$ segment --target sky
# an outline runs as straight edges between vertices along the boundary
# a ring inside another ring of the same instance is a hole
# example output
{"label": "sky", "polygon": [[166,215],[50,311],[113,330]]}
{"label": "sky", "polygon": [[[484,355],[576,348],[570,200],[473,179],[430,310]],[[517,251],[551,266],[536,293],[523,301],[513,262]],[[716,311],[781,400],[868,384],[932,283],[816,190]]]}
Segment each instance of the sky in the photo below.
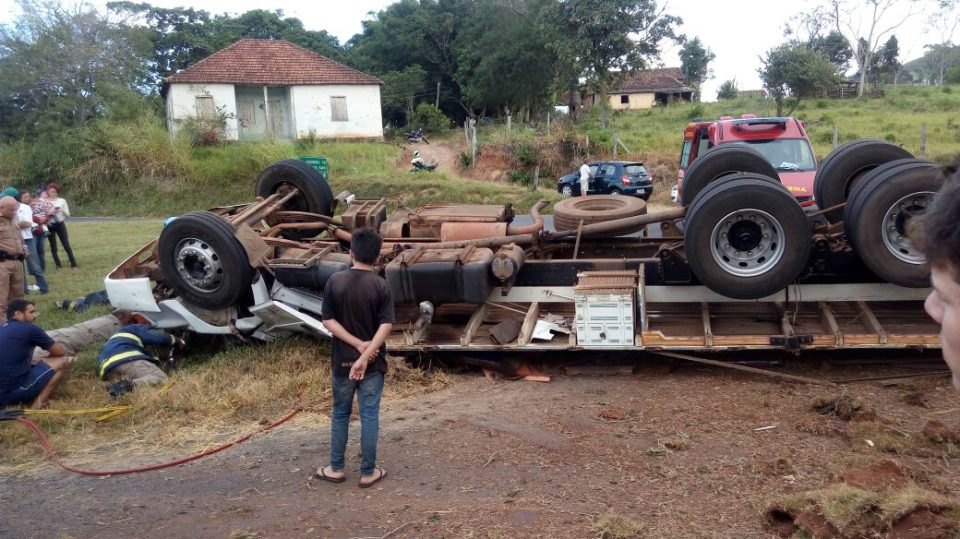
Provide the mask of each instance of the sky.
{"label": "sky", "polygon": [[[757,71],[761,67],[760,58],[766,51],[786,41],[783,32],[784,23],[795,14],[812,10],[821,0],[666,0],[666,12],[684,19],[679,31],[690,38],[699,37],[704,45],[717,56],[710,66],[714,76],[703,85],[703,100],[714,100],[719,86],[723,81],[735,79],[740,90],[758,89],[762,87]],[[369,17],[368,13],[382,10],[396,0],[274,0],[267,3],[257,0],[141,0],[159,7],[192,7],[214,13],[228,12],[238,14],[255,9],[282,9],[285,16],[298,17],[308,30],[325,30],[343,43],[362,30],[361,21]],[[925,13],[915,9],[916,14],[905,18],[908,1],[898,0],[896,11],[889,19],[895,21],[906,20],[895,32],[900,45],[900,61],[906,62],[922,55],[924,44],[937,41],[936,37],[925,35]],[[661,57],[660,66],[680,67],[679,47],[666,46]],[[10,22],[19,11],[15,0],[0,0],[0,22]],[[88,2],[101,7],[105,0],[95,0]],[[929,3],[933,0],[920,0]]]}

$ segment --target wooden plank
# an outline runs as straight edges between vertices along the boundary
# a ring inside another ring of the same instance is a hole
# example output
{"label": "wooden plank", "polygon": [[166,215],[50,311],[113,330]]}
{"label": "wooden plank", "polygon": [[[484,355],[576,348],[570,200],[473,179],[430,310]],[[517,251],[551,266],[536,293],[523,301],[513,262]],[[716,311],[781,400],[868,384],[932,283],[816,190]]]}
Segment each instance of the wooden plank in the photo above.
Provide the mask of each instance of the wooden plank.
{"label": "wooden plank", "polygon": [[464,329],[464,333],[461,337],[460,342],[462,346],[469,346],[471,343],[479,327],[482,323],[485,317],[487,308],[487,304],[481,304],[474,312]]}
{"label": "wooden plank", "polygon": [[864,301],[857,301],[855,304],[858,310],[863,317],[866,324],[875,334],[879,336],[879,340],[880,344],[887,344],[887,333],[880,324],[878,319],[869,307]]}
{"label": "wooden plank", "polygon": [[821,314],[821,320],[825,330],[834,336],[836,346],[842,346],[844,341],[843,333],[841,332],[835,316],[828,303],[822,301],[818,303],[818,307]]}
{"label": "wooden plank", "polygon": [[835,383],[829,381],[786,374],[752,367],[691,356],[685,354],[681,354],[669,352],[654,352],[660,355],[692,362],[758,374],[788,380],[831,387],[838,387]]}
{"label": "wooden plank", "polygon": [[539,316],[540,308],[539,303],[535,302],[530,305],[530,306],[524,319],[518,339],[518,345],[522,347],[527,345],[531,340],[534,329]]}
{"label": "wooden plank", "polygon": [[780,328],[783,335],[787,337],[794,336],[796,333],[790,319],[791,314],[787,309],[785,304],[780,302],[775,302],[773,305],[776,313],[779,318]]}

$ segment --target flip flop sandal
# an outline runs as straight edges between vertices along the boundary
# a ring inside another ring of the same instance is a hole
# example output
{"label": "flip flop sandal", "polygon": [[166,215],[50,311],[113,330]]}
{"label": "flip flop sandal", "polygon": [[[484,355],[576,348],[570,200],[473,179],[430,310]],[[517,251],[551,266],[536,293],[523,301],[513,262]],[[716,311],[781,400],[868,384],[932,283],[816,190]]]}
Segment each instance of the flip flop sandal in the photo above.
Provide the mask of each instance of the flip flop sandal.
{"label": "flip flop sandal", "polygon": [[346,476],[336,477],[329,476],[325,474],[325,468],[319,468],[316,473],[312,476],[317,479],[333,483],[341,483],[345,482]]}
{"label": "flip flop sandal", "polygon": [[387,472],[383,468],[378,466],[375,470],[379,470],[380,474],[378,477],[366,483],[362,482],[359,482],[359,488],[369,488],[383,479],[387,476]]}

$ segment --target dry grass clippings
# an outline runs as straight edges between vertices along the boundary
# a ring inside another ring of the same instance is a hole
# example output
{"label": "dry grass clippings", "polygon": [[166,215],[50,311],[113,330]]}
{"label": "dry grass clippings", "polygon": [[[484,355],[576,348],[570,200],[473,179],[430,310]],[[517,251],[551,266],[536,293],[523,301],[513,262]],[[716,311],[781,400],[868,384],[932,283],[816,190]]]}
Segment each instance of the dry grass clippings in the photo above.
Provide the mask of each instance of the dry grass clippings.
{"label": "dry grass clippings", "polygon": [[632,518],[612,512],[605,512],[596,517],[593,527],[596,532],[599,539],[630,539],[643,537],[643,533],[646,527],[638,521]]}
{"label": "dry grass clippings", "polygon": [[[293,408],[300,407],[304,413],[322,416],[329,410],[331,382],[328,345],[305,339],[287,339],[276,343],[236,348],[193,363],[187,362],[163,388],[139,388],[121,401],[134,406],[133,410],[109,422],[95,423],[93,415],[76,416],[54,415],[33,416],[47,434],[55,450],[70,462],[92,461],[92,452],[110,451],[118,461],[156,458],[142,455],[173,450],[178,454],[200,451],[258,429],[276,420]],[[408,366],[400,360],[390,357],[390,370],[384,391],[383,405],[437,390],[452,384],[451,378],[443,373],[427,373]],[[30,432],[21,425],[7,422],[0,424],[0,451],[5,456],[0,464],[14,471],[27,472],[41,463],[44,458]],[[88,409],[118,404],[108,398],[102,381],[88,373],[68,377],[51,402],[55,409]]]}

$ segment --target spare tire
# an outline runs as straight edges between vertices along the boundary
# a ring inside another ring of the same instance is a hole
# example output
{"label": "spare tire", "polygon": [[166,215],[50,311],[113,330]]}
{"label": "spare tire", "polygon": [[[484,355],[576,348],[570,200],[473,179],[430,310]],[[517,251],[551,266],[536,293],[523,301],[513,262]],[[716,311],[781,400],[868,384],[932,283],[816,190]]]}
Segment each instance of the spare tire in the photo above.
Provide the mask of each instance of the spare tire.
{"label": "spare tire", "polygon": [[[817,205],[821,210],[844,203],[855,185],[866,173],[880,165],[891,161],[914,157],[909,151],[888,142],[879,140],[858,140],[843,144],[831,152],[820,164],[814,180],[814,197]],[[844,214],[842,208],[825,213],[826,218],[833,223],[839,222]]]}
{"label": "spare tire", "polygon": [[765,176],[779,181],[779,176],[776,170],[763,155],[746,145],[740,144],[725,144],[710,149],[697,159],[685,172],[679,195],[682,204],[689,207],[694,201],[697,195],[709,184],[715,180],[726,175],[737,173],[753,173]]}
{"label": "spare tire", "polygon": [[164,280],[183,300],[206,309],[220,309],[233,306],[249,289],[254,273],[244,249],[236,238],[234,227],[218,215],[207,211],[196,211],[179,216],[164,227],[158,242],[158,257]]}
{"label": "spare tire", "polygon": [[562,200],[554,204],[554,227],[556,231],[576,230],[582,220],[584,225],[615,220],[646,214],[646,202],[640,198],[612,195],[592,195],[585,197],[575,197]]}
{"label": "spare tire", "polygon": [[750,174],[735,174],[713,183],[702,191],[687,211],[684,232],[684,251],[692,271],[702,283],[714,292],[736,299],[758,299],[780,291],[798,278],[807,265],[812,242],[810,224],[803,210],[784,186],[770,182],[767,177]]}
{"label": "spare tire", "polygon": [[939,166],[935,163],[919,159],[901,159],[881,165],[864,175],[862,179],[851,191],[843,214],[844,226],[848,240],[869,269],[885,281],[905,287],[922,288],[930,285],[930,270],[924,255],[909,239],[910,220],[926,212],[944,181],[943,175],[937,172]]}

